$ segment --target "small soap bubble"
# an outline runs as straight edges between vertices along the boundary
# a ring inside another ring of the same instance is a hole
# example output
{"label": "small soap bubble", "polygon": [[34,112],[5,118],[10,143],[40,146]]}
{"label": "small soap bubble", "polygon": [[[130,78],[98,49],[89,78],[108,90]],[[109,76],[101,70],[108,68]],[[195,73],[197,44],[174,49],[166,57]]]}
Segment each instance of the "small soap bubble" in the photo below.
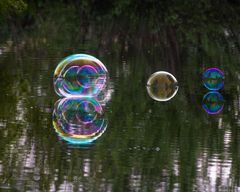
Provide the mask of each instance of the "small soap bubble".
{"label": "small soap bubble", "polygon": [[213,91],[209,92],[203,96],[202,105],[203,109],[209,114],[218,114],[223,110],[224,106],[224,101],[223,96],[218,92]]}
{"label": "small soap bubble", "polygon": [[167,101],[173,98],[176,94],[178,90],[178,84],[176,78],[171,74],[167,72],[163,71],[159,71],[151,75],[147,83],[147,89],[149,96],[153,99],[157,101]]}
{"label": "small soap bubble", "polygon": [[79,96],[87,95],[90,96],[97,96],[101,91],[104,87],[106,82],[107,76],[107,70],[103,63],[95,57],[85,54],[75,54],[67,57],[60,62],[55,70],[54,75],[54,88],[56,93],[60,96],[66,97]]}
{"label": "small soap bubble", "polygon": [[89,144],[97,139],[106,131],[107,123],[103,116],[102,108],[99,102],[92,97],[73,97],[71,98],[65,98],[57,101],[54,107],[53,118],[53,125],[60,138],[72,144]]}
{"label": "small soap bubble", "polygon": [[220,69],[216,68],[210,68],[205,71],[204,72],[202,76],[203,80],[203,83],[206,88],[210,90],[218,90],[222,88],[224,84],[224,74]]}

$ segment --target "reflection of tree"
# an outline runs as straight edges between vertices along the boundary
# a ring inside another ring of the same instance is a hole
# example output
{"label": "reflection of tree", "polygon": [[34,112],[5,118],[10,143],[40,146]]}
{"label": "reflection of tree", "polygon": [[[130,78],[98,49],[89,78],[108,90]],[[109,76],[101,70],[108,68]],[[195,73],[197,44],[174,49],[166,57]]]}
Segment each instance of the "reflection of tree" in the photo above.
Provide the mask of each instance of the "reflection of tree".
{"label": "reflection of tree", "polygon": [[[85,23],[82,29],[82,25],[76,25],[75,20],[68,22],[75,17],[70,7],[66,9],[62,8],[66,14],[62,16],[53,11],[45,20],[36,24],[36,29],[26,36],[18,46],[12,48],[13,52],[5,53],[0,56],[0,104],[1,108],[0,113],[0,180],[3,185],[9,185],[18,189],[46,191],[64,189],[72,189],[76,191],[80,188],[86,191],[112,191],[121,189],[125,191],[138,189],[149,191],[156,189],[165,189],[171,191],[175,188],[179,188],[183,191],[191,191],[195,188],[194,184],[199,185],[206,181],[206,187],[228,187],[226,176],[233,180],[231,187],[238,187],[240,165],[239,160],[239,95],[238,84],[239,58],[237,46],[239,44],[234,29],[234,25],[223,27],[214,23],[202,28],[203,22],[197,29],[193,22],[199,22],[202,18],[195,18],[182,26],[171,25],[167,27],[160,19],[156,28],[150,28],[151,22],[156,23],[156,20],[143,21],[142,26],[137,22],[130,27],[124,20],[118,23],[99,21],[94,22],[90,21]],[[51,121],[52,106],[56,99],[50,97],[53,93],[52,82],[52,73],[57,62],[65,56],[80,50],[100,56],[108,68],[114,89],[112,100],[105,106],[109,121],[108,130],[94,146],[85,149],[73,148],[58,142],[52,128]],[[207,116],[200,106],[202,97],[206,92],[201,81],[201,71],[214,65],[222,68],[226,75],[226,83],[221,92],[226,100],[224,112],[218,116]],[[148,98],[145,88],[146,81],[150,74],[158,70],[167,70],[175,75],[179,81],[180,88],[175,98],[169,103],[161,104]],[[220,171],[218,175],[210,176],[214,170]],[[168,11],[174,15],[176,11],[169,8]],[[79,32],[79,28],[83,31],[88,31],[87,35]],[[119,5],[120,13],[123,6]],[[99,27],[98,22],[103,24]]]}

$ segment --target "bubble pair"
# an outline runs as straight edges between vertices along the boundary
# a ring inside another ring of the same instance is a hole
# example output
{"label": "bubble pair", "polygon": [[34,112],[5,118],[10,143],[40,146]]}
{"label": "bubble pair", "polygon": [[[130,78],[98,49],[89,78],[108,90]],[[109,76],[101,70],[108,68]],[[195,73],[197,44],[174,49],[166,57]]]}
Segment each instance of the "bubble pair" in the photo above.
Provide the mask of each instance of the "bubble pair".
{"label": "bubble pair", "polygon": [[73,144],[90,144],[101,136],[105,131],[107,126],[107,122],[104,117],[102,105],[105,102],[102,99],[101,91],[105,88],[107,79],[107,70],[103,63],[95,57],[85,54],[74,54],[63,59],[58,65],[54,73],[54,88],[56,93],[63,98],[59,100],[55,103],[53,114],[53,125],[55,130],[61,139]]}
{"label": "bubble pair", "polygon": [[205,111],[209,114],[218,114],[223,110],[224,106],[224,100],[223,96],[217,91],[220,89],[224,86],[224,74],[220,69],[216,68],[210,68],[206,70],[203,73],[202,77],[204,86],[210,91],[203,96],[202,102],[202,106]]}
{"label": "bubble pair", "polygon": [[[54,73],[54,85],[55,91],[59,96],[64,97],[68,97],[91,96],[96,97],[104,89],[106,82],[108,73],[106,68],[102,62],[96,58],[92,56],[85,54],[75,54],[67,57],[60,62],[57,67]],[[155,100],[160,101],[167,101],[174,97],[178,91],[178,87],[176,78],[171,74],[162,70],[151,75],[147,83],[147,89],[149,96]]]}

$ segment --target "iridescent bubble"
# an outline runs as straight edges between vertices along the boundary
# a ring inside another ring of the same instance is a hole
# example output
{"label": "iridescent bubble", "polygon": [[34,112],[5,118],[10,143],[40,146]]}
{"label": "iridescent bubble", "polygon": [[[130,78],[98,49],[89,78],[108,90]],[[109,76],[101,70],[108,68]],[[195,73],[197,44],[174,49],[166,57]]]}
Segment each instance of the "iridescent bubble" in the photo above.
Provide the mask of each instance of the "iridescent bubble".
{"label": "iridescent bubble", "polygon": [[71,98],[65,98],[57,101],[54,107],[53,118],[53,125],[56,131],[61,138],[66,141],[72,144],[89,144],[97,139],[106,131],[107,123],[103,116],[102,108],[98,101],[91,97],[73,97]]}
{"label": "iridescent bubble", "polygon": [[90,96],[95,96],[99,94],[104,87],[106,82],[107,76],[107,70],[103,63],[95,57],[85,54],[75,54],[67,57],[60,62],[55,70],[54,75],[54,88],[56,93],[60,96],[66,97],[81,96],[85,95]]}
{"label": "iridescent bubble", "polygon": [[224,106],[224,101],[223,96],[218,92],[212,91],[210,92],[209,92],[203,96],[202,105],[203,109],[209,114],[217,114],[221,112],[223,110]]}
{"label": "iridescent bubble", "polygon": [[147,83],[147,89],[149,96],[153,99],[157,101],[167,101],[173,98],[176,94],[178,90],[178,84],[176,78],[171,74],[167,72],[163,71],[159,71],[151,75]]}
{"label": "iridescent bubble", "polygon": [[220,70],[217,68],[210,68],[208,69],[204,72],[202,76],[203,76],[203,83],[206,88],[210,90],[218,90],[222,88],[224,84],[224,73]]}

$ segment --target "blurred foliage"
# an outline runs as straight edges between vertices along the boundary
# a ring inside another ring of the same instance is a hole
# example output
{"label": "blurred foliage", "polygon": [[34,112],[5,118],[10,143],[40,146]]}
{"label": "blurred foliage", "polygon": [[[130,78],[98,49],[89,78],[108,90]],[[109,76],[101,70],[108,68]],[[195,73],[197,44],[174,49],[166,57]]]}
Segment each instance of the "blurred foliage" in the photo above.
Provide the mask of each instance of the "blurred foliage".
{"label": "blurred foliage", "polygon": [[[40,191],[61,190],[63,185],[71,182],[75,191],[79,191],[80,186],[85,191],[156,191],[161,182],[166,184],[166,191],[174,191],[176,184],[181,191],[194,191],[198,181],[206,182],[206,186],[210,187],[208,171],[211,166],[210,162],[216,160],[219,168],[225,168],[230,165],[229,183],[224,182],[224,175],[218,174],[215,188],[224,191],[234,191],[239,185],[240,172],[239,89],[239,13],[239,5],[237,0],[225,1],[184,1],[124,0],[120,1],[102,0],[84,0],[38,1],[28,0],[26,9],[16,17],[6,8],[4,14],[12,17],[1,22],[9,26],[8,30],[0,32],[10,34],[17,43],[10,41],[0,45],[0,107],[0,161],[1,169],[0,180],[1,186],[22,191]],[[84,148],[77,146],[70,146],[59,140],[52,126],[51,114],[54,103],[57,99],[52,86],[52,74],[58,62],[67,55],[81,52],[92,54],[101,59],[108,69],[113,92],[110,101],[104,108],[108,125],[106,132],[91,146]],[[223,112],[216,116],[209,116],[201,108],[202,97],[207,91],[201,84],[201,73],[204,69],[215,66],[223,70],[226,76],[224,88],[220,90],[226,100]],[[158,70],[165,70],[174,74],[179,81],[180,88],[175,98],[167,103],[158,103],[149,98],[145,89],[145,84],[149,75]],[[85,175],[86,166],[90,170],[89,175]],[[139,179],[139,186],[133,184]],[[198,162],[203,163],[199,169]]]}
{"label": "blurred foliage", "polygon": [[23,11],[27,10],[27,5],[25,1],[23,0],[1,0],[0,3],[0,15],[1,17],[5,17],[10,18],[8,17],[13,17],[22,13],[23,13]]}
{"label": "blurred foliage", "polygon": [[[82,20],[86,22],[100,20],[107,20],[108,22],[114,20],[126,20],[130,25],[134,25],[140,22],[146,21],[154,28],[155,24],[160,24],[176,26],[187,25],[193,27],[197,27],[211,23],[219,23],[227,25],[233,23],[237,23],[236,17],[240,12],[240,4],[238,0],[223,0],[219,1],[201,0],[197,1],[187,0],[171,0],[167,1],[149,0],[137,1],[139,0],[122,0],[118,1],[104,0],[84,0],[80,1],[76,0],[62,0],[58,1],[42,0],[33,1],[29,0],[24,1],[22,0],[2,0],[0,3],[0,14],[6,17],[12,16],[15,19],[15,14],[24,14],[24,17],[19,19],[23,26],[30,24],[33,24],[28,20],[33,20],[37,23],[42,19],[46,19],[53,12],[60,10],[64,7],[72,10],[72,14],[74,14]],[[60,12],[59,12],[59,14],[65,14]]]}

